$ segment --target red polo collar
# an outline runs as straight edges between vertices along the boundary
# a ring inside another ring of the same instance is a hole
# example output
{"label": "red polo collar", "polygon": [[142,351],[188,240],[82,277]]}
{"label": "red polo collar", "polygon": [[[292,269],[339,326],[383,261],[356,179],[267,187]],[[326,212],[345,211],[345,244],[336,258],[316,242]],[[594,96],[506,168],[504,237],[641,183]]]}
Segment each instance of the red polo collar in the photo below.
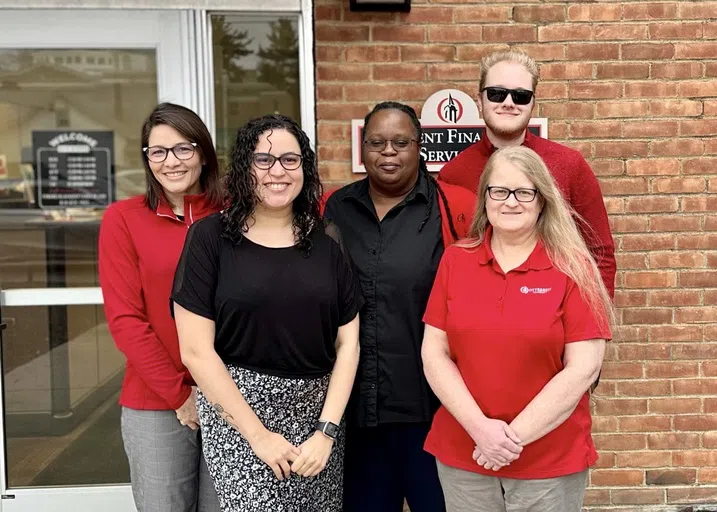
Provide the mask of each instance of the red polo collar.
{"label": "red polo collar", "polygon": [[[518,271],[539,270],[551,269],[553,265],[542,241],[538,240],[537,244],[524,263],[512,270]],[[495,258],[491,248],[492,226],[488,226],[486,231],[484,240],[477,249],[478,262],[483,265],[491,264]]]}

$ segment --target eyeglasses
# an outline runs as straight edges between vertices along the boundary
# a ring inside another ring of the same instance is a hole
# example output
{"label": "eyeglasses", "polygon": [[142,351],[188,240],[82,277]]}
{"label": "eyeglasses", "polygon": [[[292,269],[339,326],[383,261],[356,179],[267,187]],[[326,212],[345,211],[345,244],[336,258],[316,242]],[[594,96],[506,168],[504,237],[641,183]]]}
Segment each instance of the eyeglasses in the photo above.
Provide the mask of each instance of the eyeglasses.
{"label": "eyeglasses", "polygon": [[278,160],[281,166],[286,170],[296,170],[302,165],[302,156],[294,153],[286,153],[277,157],[268,153],[254,153],[252,159],[254,165],[259,169],[264,170],[268,170],[272,168],[277,160]]}
{"label": "eyeglasses", "polygon": [[517,105],[525,105],[529,104],[533,97],[534,92],[529,90],[521,89],[509,89],[501,87],[486,87],[481,90],[481,92],[485,91],[488,100],[494,103],[503,103],[510,93],[513,102]]}
{"label": "eyeglasses", "polygon": [[387,147],[387,143],[390,143],[395,152],[403,152],[408,151],[414,141],[416,144],[418,141],[414,139],[372,139],[370,140],[365,140],[364,144],[369,152],[383,152]]}
{"label": "eyeglasses", "polygon": [[171,151],[178,160],[188,160],[193,157],[197,143],[192,142],[190,143],[181,143],[169,148],[161,146],[156,146],[144,147],[143,151],[146,155],[149,161],[156,163],[161,163],[165,161],[170,151]]}
{"label": "eyeglasses", "polygon": [[507,201],[511,194],[513,195],[518,202],[527,203],[531,202],[535,199],[538,189],[522,188],[512,190],[504,187],[491,187],[493,186],[487,188],[490,198],[496,201]]}

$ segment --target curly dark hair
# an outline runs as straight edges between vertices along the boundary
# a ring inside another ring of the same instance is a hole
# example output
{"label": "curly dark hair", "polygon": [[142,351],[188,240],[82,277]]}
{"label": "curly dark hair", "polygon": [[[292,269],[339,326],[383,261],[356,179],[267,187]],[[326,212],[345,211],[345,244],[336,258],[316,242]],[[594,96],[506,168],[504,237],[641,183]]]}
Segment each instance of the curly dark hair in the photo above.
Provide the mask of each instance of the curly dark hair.
{"label": "curly dark hair", "polygon": [[[429,196],[425,216],[418,228],[419,233],[430,218],[433,206],[433,201],[434,193],[438,193],[439,198],[442,202],[447,213],[449,229],[455,240],[460,239],[454,225],[448,201],[438,182],[430,174],[428,170],[425,158],[420,154],[418,172],[422,173],[425,178],[429,183]],[[414,127],[416,139],[420,141],[422,138],[422,126],[415,111],[411,106],[401,103],[393,101],[386,101],[375,105],[373,109],[364,117],[364,131],[368,126],[370,121],[374,114],[383,110],[396,110],[408,115]]]}
{"label": "curly dark hair", "polygon": [[274,114],[252,119],[239,129],[231,155],[231,162],[225,182],[226,188],[225,209],[222,213],[223,236],[235,244],[240,243],[249,227],[259,199],[256,192],[257,186],[256,176],[252,169],[253,154],[262,133],[278,130],[286,130],[296,138],[300,146],[304,181],[302,189],[293,202],[293,229],[298,249],[308,256],[312,248],[311,235],[314,228],[321,225],[320,200],[323,191],[318,172],[315,152],[311,148],[309,139],[294,120],[286,116]]}

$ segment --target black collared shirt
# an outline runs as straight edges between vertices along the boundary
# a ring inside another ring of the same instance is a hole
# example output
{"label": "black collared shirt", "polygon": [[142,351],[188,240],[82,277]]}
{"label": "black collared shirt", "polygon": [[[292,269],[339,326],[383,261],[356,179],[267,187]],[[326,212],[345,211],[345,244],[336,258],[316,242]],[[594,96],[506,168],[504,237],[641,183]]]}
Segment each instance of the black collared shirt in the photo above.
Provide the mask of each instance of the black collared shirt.
{"label": "black collared shirt", "polygon": [[[365,303],[360,313],[360,335],[361,357],[353,395],[347,409],[348,421],[355,425],[368,426],[389,423],[429,422],[439,405],[424,376],[421,358],[421,347],[424,329],[422,318],[444,248],[437,192],[423,175],[419,175],[416,185],[406,198],[391,209],[380,222],[369,194],[368,178],[346,186],[332,194],[326,205],[324,216],[338,225],[349,253],[357,266]],[[430,216],[426,219],[429,200],[432,204]]]}

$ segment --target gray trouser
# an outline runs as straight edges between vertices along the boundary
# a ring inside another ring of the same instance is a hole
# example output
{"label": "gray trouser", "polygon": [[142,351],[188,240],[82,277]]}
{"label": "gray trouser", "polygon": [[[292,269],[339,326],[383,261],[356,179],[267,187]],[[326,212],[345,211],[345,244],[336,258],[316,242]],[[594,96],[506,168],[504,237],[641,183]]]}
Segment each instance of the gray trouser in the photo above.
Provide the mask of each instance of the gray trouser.
{"label": "gray trouser", "polygon": [[581,512],[587,481],[588,470],[566,476],[554,478],[521,480],[488,476],[447,466],[437,461],[438,471],[445,498],[447,512]]}
{"label": "gray trouser", "polygon": [[194,431],[180,424],[174,411],[161,411],[139,410],[122,407],[121,428],[125,450],[128,457],[133,495],[138,512],[220,512],[218,498],[202,454],[199,430]]}

